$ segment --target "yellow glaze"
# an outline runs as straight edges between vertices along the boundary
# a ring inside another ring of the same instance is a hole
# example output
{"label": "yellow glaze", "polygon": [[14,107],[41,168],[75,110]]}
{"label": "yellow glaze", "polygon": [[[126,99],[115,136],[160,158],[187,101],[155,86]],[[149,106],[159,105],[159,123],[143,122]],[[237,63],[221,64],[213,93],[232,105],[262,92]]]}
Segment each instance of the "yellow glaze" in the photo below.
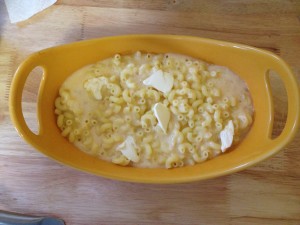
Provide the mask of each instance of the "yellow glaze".
{"label": "yellow glaze", "polygon": [[[19,134],[30,144],[49,157],[62,163],[83,171],[113,179],[135,182],[154,183],[176,183],[202,180],[232,173],[249,167],[275,154],[287,144],[295,135],[299,126],[299,113],[300,109],[299,88],[295,78],[287,64],[277,56],[270,52],[239,44],[196,37],[169,35],[127,35],[89,40],[46,49],[33,54],[26,59],[19,67],[16,72],[11,86],[10,99],[10,112],[12,120]],[[75,71],[84,66],[112,56],[116,53],[129,54],[139,50],[156,53],[178,53],[198,58],[211,63],[228,67],[245,80],[251,93],[255,110],[253,126],[244,140],[231,151],[218,157],[201,164],[173,169],[153,169],[126,167],[118,166],[88,155],[77,149],[62,136],[56,124],[56,116],[54,112],[54,101],[58,94],[59,88],[66,78]],[[44,70],[43,78],[40,87],[38,99],[38,117],[40,128],[38,135],[34,134],[27,126],[24,119],[21,105],[23,88],[29,74],[36,66],[41,66]],[[267,72],[270,68],[280,75],[286,89],[288,98],[288,113],[285,127],[281,134],[275,139],[271,139],[273,120],[273,106],[271,92]]]}

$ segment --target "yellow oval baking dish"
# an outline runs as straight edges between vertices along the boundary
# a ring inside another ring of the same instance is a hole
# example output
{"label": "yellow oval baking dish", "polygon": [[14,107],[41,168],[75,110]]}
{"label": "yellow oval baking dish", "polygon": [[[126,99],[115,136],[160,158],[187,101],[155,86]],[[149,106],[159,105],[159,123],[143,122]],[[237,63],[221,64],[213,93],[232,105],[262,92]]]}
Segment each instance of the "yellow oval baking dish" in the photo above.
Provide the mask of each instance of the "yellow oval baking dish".
{"label": "yellow oval baking dish", "polygon": [[[299,126],[299,111],[300,105],[298,84],[288,65],[276,55],[267,51],[239,44],[196,37],[169,35],[128,35],[124,36],[109,37],[78,42],[42,50],[29,56],[18,68],[12,82],[10,94],[10,112],[12,120],[19,134],[30,144],[38,150],[53,159],[71,167],[108,178],[134,182],[153,183],[175,183],[202,180],[232,173],[249,167],[275,154],[287,144],[295,135]],[[104,161],[84,153],[77,149],[62,136],[56,124],[56,116],[54,112],[54,102],[61,85],[68,76],[78,69],[84,66],[112,56],[116,53],[132,53],[139,50],[156,53],[165,53],[170,52],[183,54],[204,60],[211,63],[228,67],[240,76],[247,83],[252,97],[255,110],[254,120],[251,130],[243,141],[231,151],[201,164],[173,169],[155,169],[123,167]],[[39,66],[44,69],[43,78],[41,82],[38,98],[38,118],[40,130],[38,134],[34,134],[27,126],[22,111],[22,93],[26,79],[31,71]],[[271,139],[273,120],[273,106],[271,92],[267,74],[270,69],[276,71],[280,76],[286,88],[288,99],[288,110],[286,124],[281,134],[275,139]]]}

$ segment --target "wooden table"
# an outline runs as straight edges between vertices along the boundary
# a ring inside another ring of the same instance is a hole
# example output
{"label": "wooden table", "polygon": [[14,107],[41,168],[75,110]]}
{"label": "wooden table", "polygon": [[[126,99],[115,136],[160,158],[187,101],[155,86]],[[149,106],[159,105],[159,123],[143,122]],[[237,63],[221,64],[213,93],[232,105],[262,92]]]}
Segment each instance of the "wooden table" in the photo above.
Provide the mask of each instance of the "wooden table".
{"label": "wooden table", "polygon": [[[13,24],[9,22],[4,2],[0,0],[0,209],[35,215],[50,215],[62,218],[69,224],[75,225],[100,224],[201,224],[210,225],[221,224],[244,225],[257,224],[288,225],[300,225],[300,134],[282,151],[274,157],[244,171],[224,177],[196,183],[169,185],[152,185],[128,183],[110,180],[80,172],[59,164],[49,159],[24,142],[18,135],[11,123],[8,110],[8,100],[10,84],[14,73],[19,63],[31,53],[52,46],[82,40],[113,35],[136,33],[162,33],[192,35],[242,43],[269,50],[279,55],[289,64],[299,80],[300,76],[300,1],[263,1],[225,1],[221,0],[211,1],[155,0],[151,1],[85,0],[61,0],[51,7],[24,22]],[[34,112],[35,100],[39,82],[37,78],[31,78],[27,83],[24,95],[24,108],[29,125],[36,126]],[[284,124],[286,101],[284,97],[284,89],[278,79],[274,79],[276,110],[275,135],[278,135]]]}

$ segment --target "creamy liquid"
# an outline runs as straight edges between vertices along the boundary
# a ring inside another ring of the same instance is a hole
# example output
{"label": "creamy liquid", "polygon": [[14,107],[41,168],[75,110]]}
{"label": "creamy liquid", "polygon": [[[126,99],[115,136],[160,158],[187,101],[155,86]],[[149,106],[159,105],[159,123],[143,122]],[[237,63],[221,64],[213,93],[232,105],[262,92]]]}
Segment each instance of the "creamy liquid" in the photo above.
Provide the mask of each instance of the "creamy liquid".
{"label": "creamy liquid", "polygon": [[[119,77],[120,73],[129,63],[133,63],[136,68],[131,76],[132,80],[137,86],[136,91],[144,87],[143,80],[150,76],[151,68],[148,73],[142,68],[150,60],[145,57],[137,57],[134,55],[122,57],[122,64],[119,66],[112,66],[112,59],[107,59],[96,64],[87,66],[73,73],[64,83],[61,89],[69,91],[69,99],[66,104],[71,112],[75,112],[75,117],[79,128],[84,126],[85,122],[95,118],[94,111],[103,112],[109,108],[109,103],[103,94],[103,100],[96,100],[84,87],[84,83],[89,79],[101,76],[109,78],[114,75]],[[169,58],[176,59],[182,62],[189,60],[194,61],[198,61],[206,67],[208,72],[216,71],[218,75],[214,77],[211,76],[206,79],[206,83],[211,81],[215,87],[220,89],[222,96],[213,98],[215,104],[221,103],[224,97],[234,97],[237,103],[236,107],[232,108],[231,115],[237,118],[241,115],[247,114],[252,117],[253,113],[253,109],[250,95],[247,87],[244,81],[237,75],[225,67],[207,64],[200,60],[193,59],[193,58],[176,54],[168,54]],[[130,165],[137,167],[164,167],[164,160],[171,154],[177,152],[179,143],[176,142],[178,132],[183,128],[175,115],[172,112],[168,127],[167,134],[164,134],[158,126],[153,127],[150,133],[154,135],[155,142],[161,146],[152,150],[156,152],[150,160],[141,152],[139,162],[130,162]],[[98,148],[93,150],[87,148],[80,139],[76,139],[74,143],[78,148],[87,153],[95,155],[104,160],[111,161],[114,156],[120,155],[120,151],[116,153],[116,149],[122,142],[118,142],[110,149],[105,151],[104,155],[99,154],[103,141],[104,137],[96,133],[96,128],[92,126],[88,132],[91,137]],[[133,137],[139,149],[143,146],[141,139],[137,138],[137,131],[143,128],[137,128],[140,124],[140,120],[134,114],[124,113],[122,111],[110,117],[112,122],[118,119],[124,119],[125,116],[131,118],[131,123],[125,124],[118,130],[113,133],[122,136],[124,141],[129,135]],[[212,136],[206,140],[220,143],[218,133],[212,131]],[[185,165],[191,165],[195,163],[191,156],[186,156],[182,160]],[[211,150],[211,157],[218,155],[221,151],[215,151]],[[249,124],[245,129],[239,132],[246,133],[250,126]],[[196,148],[200,148],[204,142],[195,144]],[[101,67],[100,74],[98,74],[97,67]],[[173,72],[173,70],[166,68],[166,72]],[[161,101],[166,98],[161,93]],[[155,59],[155,55],[151,55],[152,59]],[[120,87],[124,89],[124,83]],[[204,131],[209,129],[203,128]],[[190,72],[182,72],[188,74]],[[127,106],[125,104],[122,109]]]}

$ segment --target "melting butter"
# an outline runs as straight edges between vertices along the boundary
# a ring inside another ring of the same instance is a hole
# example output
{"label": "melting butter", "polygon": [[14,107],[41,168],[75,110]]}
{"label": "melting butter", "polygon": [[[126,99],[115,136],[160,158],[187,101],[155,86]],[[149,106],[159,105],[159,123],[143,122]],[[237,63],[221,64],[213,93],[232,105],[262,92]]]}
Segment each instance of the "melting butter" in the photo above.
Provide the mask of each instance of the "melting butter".
{"label": "melting butter", "polygon": [[230,120],[225,127],[220,133],[221,143],[221,151],[224,152],[225,152],[227,148],[228,148],[232,145],[234,133],[234,126],[232,120]]}
{"label": "melting butter", "polygon": [[135,142],[133,137],[132,136],[128,136],[125,140],[124,142],[117,146],[117,150],[121,151],[122,154],[128,159],[134,162],[138,162],[140,158],[139,157],[137,150],[137,146]]}
{"label": "melting butter", "polygon": [[174,79],[172,75],[170,73],[164,72],[161,70],[157,70],[146,79],[143,82],[144,85],[153,87],[154,88],[164,93],[168,93],[172,88],[174,83]]}
{"label": "melting butter", "polygon": [[92,94],[95,99],[99,100],[103,99],[102,98],[101,90],[103,86],[107,84],[107,78],[103,77],[96,77],[98,78],[93,78],[89,79],[84,83],[84,87],[88,92]]}
{"label": "melting butter", "polygon": [[162,129],[165,134],[167,134],[167,130],[170,118],[170,112],[169,110],[164,104],[160,103],[156,103],[153,108],[153,110],[154,114],[158,121],[158,126]]}

